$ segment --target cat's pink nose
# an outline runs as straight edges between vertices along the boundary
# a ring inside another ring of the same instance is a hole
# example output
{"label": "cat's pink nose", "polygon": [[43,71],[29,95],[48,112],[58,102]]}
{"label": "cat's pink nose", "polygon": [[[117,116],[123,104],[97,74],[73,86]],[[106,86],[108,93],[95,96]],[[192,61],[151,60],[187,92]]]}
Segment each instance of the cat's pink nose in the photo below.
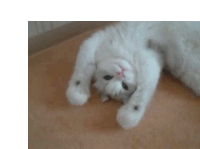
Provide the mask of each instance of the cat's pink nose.
{"label": "cat's pink nose", "polygon": [[117,74],[120,78],[123,77],[123,72],[118,72]]}
{"label": "cat's pink nose", "polygon": [[128,69],[122,68],[122,70],[123,72],[127,70]]}
{"label": "cat's pink nose", "polygon": [[122,71],[117,73],[117,74],[121,79],[121,77],[125,77],[124,72],[125,70],[126,72],[126,69],[122,69]]}

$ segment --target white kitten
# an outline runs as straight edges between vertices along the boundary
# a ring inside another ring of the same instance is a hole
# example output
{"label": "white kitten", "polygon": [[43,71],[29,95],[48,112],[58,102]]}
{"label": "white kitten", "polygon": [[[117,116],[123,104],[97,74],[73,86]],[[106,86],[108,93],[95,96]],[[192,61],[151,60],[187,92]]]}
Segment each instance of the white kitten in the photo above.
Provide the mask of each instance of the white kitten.
{"label": "white kitten", "polygon": [[95,33],[82,44],[79,51],[74,72],[67,91],[67,96],[70,103],[74,105],[83,105],[90,98],[90,86],[91,80],[94,76],[96,81],[94,85],[102,95],[102,101],[108,100],[108,97],[121,101],[125,103],[118,111],[117,120],[123,128],[131,128],[137,125],[144,114],[146,108],[153,95],[158,83],[161,72],[164,66],[176,77],[179,78],[198,95],[200,95],[200,22],[121,22],[116,25],[108,27],[104,30]]}

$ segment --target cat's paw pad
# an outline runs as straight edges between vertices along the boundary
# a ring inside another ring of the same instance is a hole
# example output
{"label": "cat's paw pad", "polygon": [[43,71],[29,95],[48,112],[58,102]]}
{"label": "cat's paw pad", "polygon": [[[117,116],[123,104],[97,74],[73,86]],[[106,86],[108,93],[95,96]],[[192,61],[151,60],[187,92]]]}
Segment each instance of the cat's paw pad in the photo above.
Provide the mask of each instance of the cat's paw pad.
{"label": "cat's paw pad", "polygon": [[85,104],[89,98],[91,96],[85,92],[79,88],[79,89],[76,87],[72,86],[70,87],[69,87],[66,93],[68,100],[72,105],[80,106]]}
{"label": "cat's paw pad", "polygon": [[134,127],[137,126],[140,121],[142,117],[144,112],[142,111],[144,110],[139,109],[139,105],[138,107],[137,105],[132,107],[125,105],[123,106],[118,110],[117,119],[118,122],[121,127],[125,129],[129,129]]}

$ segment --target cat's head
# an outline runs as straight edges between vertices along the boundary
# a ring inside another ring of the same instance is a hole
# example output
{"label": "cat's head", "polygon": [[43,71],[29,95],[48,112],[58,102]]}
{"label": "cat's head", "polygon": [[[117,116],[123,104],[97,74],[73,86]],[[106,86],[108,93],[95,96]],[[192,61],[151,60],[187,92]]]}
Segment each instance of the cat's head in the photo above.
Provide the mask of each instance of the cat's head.
{"label": "cat's head", "polygon": [[109,96],[114,99],[119,99],[126,100],[130,98],[130,97],[136,89],[137,84],[136,79],[136,74],[135,70],[131,64],[127,61],[123,59],[106,59],[108,60],[103,60],[97,63],[97,66],[95,74],[95,79],[96,81],[94,85],[101,93],[105,93],[104,94]]}

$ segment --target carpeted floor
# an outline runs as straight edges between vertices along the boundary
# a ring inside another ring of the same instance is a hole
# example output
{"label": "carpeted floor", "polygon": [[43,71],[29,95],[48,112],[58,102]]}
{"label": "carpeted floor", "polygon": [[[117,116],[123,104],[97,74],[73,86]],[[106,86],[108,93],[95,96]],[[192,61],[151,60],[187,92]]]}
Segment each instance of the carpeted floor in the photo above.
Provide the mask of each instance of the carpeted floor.
{"label": "carpeted floor", "polygon": [[167,75],[163,75],[154,98],[149,106],[145,116],[137,127],[131,130],[124,130],[119,127],[116,121],[116,116],[117,110],[122,104],[114,101],[112,101],[105,103],[101,103],[99,96],[93,88],[92,90],[93,94],[89,102],[84,107],[72,107],[67,101],[65,94],[68,82],[71,76],[78,48],[83,40],[91,34],[88,32],[54,46],[40,53],[29,58],[29,66],[28,74],[29,78],[28,82],[29,100],[29,109],[28,113],[29,117],[29,148],[32,149],[196,149],[200,148],[200,98],[195,97],[189,88],[183,86],[180,82]]}

